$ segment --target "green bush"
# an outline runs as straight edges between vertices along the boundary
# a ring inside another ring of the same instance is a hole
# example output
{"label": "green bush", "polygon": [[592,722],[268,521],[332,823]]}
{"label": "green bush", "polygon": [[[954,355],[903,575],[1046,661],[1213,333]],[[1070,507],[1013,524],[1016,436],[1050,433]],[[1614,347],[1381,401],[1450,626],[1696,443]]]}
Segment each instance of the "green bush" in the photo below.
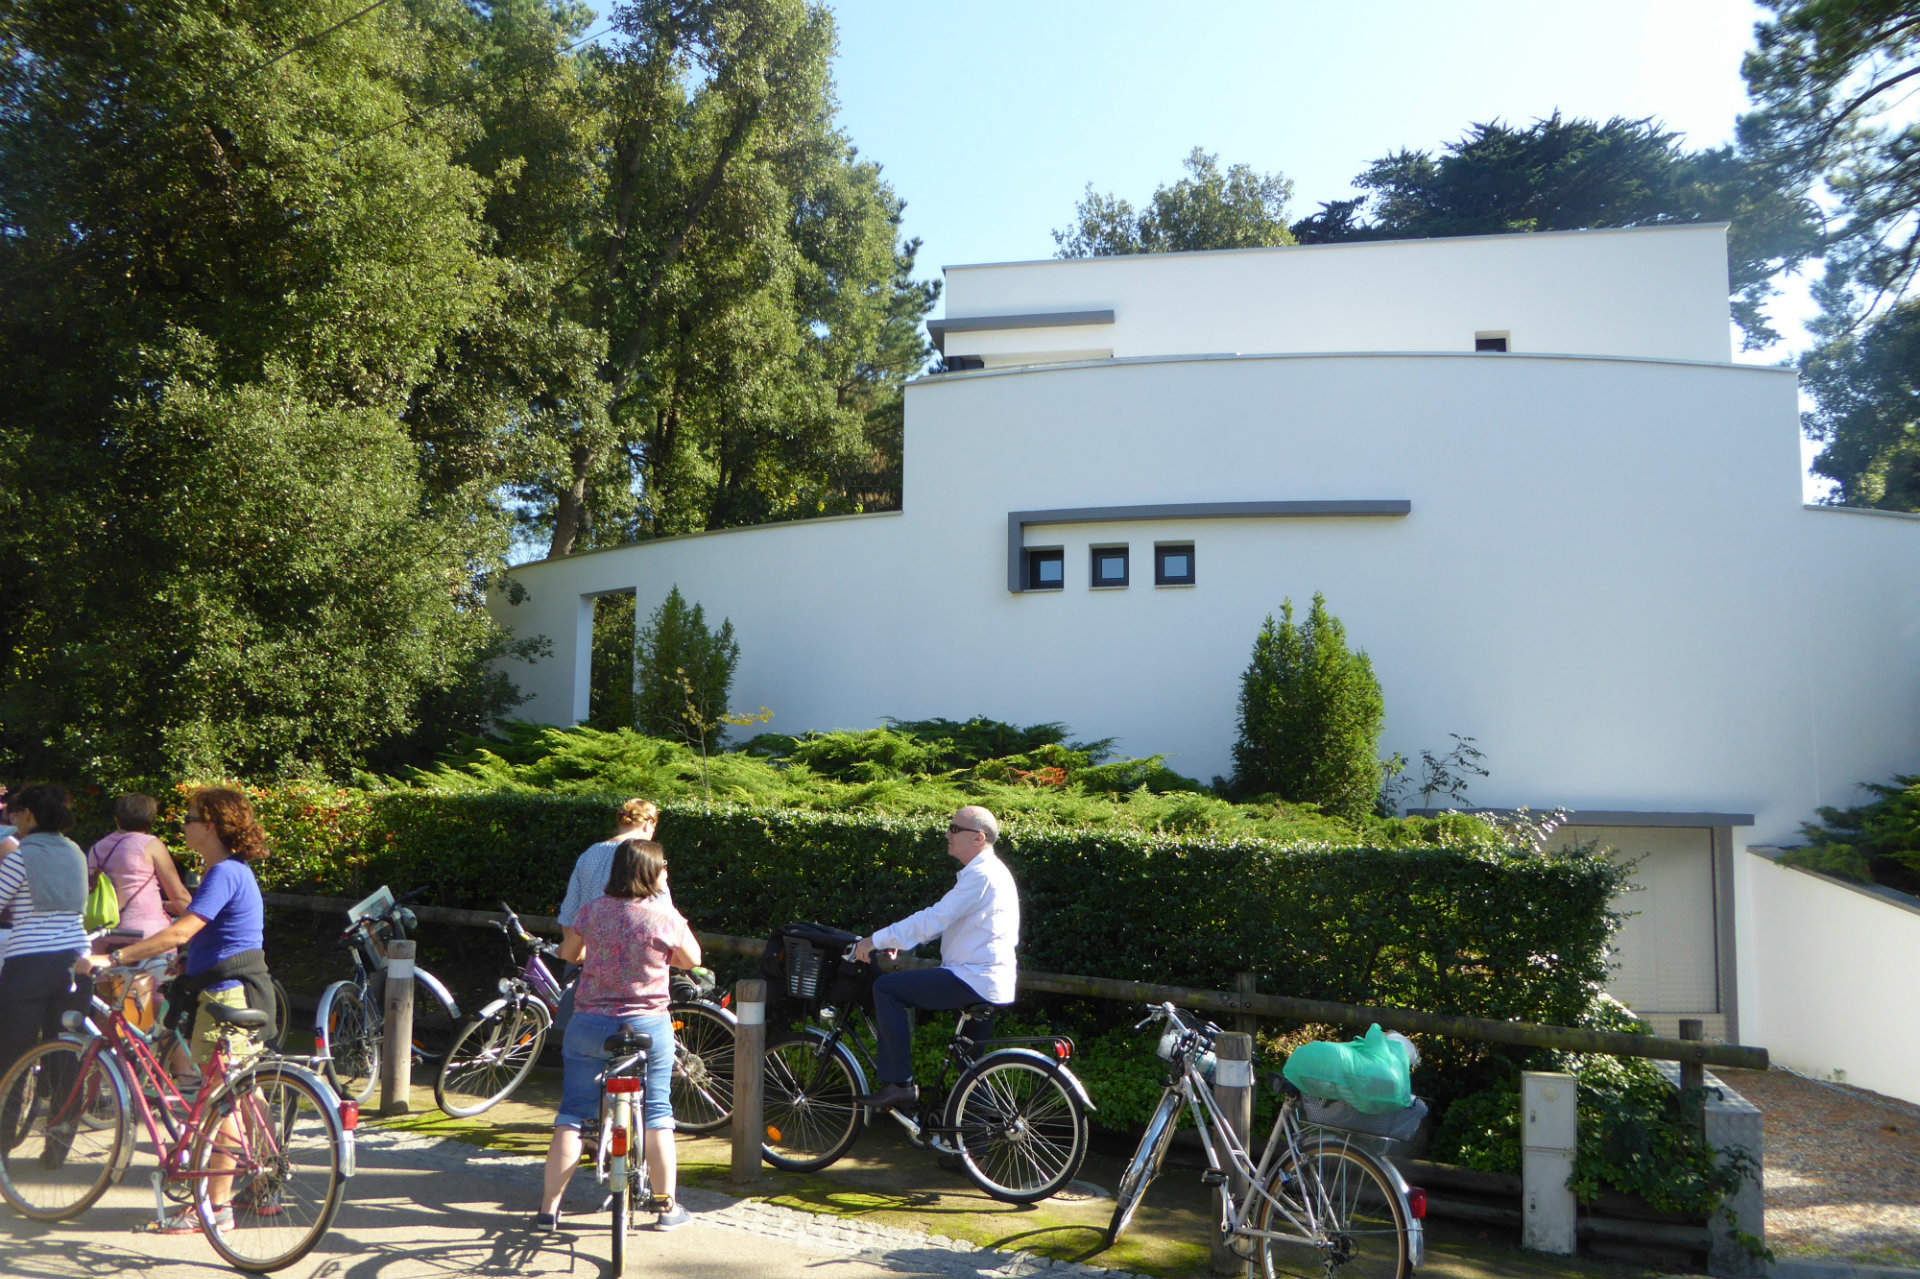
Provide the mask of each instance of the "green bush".
{"label": "green bush", "polygon": [[1794,865],[1866,883],[1879,883],[1908,892],[1920,892],[1920,776],[1900,775],[1890,784],[1864,783],[1862,787],[1878,797],[1870,804],[1848,809],[1818,808],[1822,825],[1806,824],[1802,829],[1809,845],[1787,851],[1783,860]]}
{"label": "green bush", "polygon": [[703,605],[688,605],[676,585],[637,635],[633,665],[635,685],[633,725],[643,732],[716,751],[719,745],[739,650],[731,623],[725,619],[717,632],[707,629]]}
{"label": "green bush", "polygon": [[1367,654],[1348,650],[1343,625],[1326,610],[1324,597],[1316,592],[1307,620],[1296,627],[1291,600],[1284,601],[1279,624],[1269,614],[1255,642],[1252,659],[1243,676],[1238,715],[1239,737],[1233,748],[1234,790],[1239,794],[1274,794],[1294,802],[1316,804],[1329,813],[1357,822],[1374,810],[1382,782],[1382,766],[1375,753],[1384,718],[1384,702]]}

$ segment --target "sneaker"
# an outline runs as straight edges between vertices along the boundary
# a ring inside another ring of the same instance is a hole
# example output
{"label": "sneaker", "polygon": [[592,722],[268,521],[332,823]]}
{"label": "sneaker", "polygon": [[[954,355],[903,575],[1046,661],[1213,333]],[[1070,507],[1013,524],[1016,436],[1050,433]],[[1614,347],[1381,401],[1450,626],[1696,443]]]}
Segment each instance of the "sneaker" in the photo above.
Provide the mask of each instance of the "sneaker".
{"label": "sneaker", "polygon": [[559,1215],[557,1211],[553,1213],[541,1212],[535,1214],[531,1228],[535,1232],[551,1233],[559,1229]]}
{"label": "sneaker", "polygon": [[77,1125],[63,1125],[46,1129],[45,1139],[38,1161],[41,1168],[47,1170],[57,1170],[63,1167],[77,1132]]}
{"label": "sneaker", "polygon": [[671,1231],[687,1224],[692,1220],[690,1212],[683,1206],[672,1201],[659,1215],[653,1228],[659,1231]]}
{"label": "sneaker", "polygon": [[[143,1233],[169,1235],[202,1234],[202,1222],[196,1209],[190,1207],[146,1223],[139,1229]],[[234,1227],[234,1218],[231,1205],[218,1209],[214,1218],[214,1229],[221,1232],[231,1231]]]}
{"label": "sneaker", "polygon": [[256,1177],[246,1185],[236,1190],[233,1199],[233,1206],[259,1217],[270,1217],[280,1215],[283,1210],[280,1187],[264,1175]]}

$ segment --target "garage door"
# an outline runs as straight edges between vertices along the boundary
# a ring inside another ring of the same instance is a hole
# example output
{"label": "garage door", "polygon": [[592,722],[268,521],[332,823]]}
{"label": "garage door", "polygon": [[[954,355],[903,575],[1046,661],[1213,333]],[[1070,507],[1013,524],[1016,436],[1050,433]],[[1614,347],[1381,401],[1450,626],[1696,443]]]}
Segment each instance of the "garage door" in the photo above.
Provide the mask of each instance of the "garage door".
{"label": "garage door", "polygon": [[1556,831],[1556,844],[1595,841],[1614,850],[1615,859],[1634,864],[1630,888],[1616,900],[1616,908],[1629,915],[1614,939],[1609,993],[1636,1012],[1662,1024],[1679,1016],[1709,1016],[1721,1012],[1712,828],[1568,826]]}

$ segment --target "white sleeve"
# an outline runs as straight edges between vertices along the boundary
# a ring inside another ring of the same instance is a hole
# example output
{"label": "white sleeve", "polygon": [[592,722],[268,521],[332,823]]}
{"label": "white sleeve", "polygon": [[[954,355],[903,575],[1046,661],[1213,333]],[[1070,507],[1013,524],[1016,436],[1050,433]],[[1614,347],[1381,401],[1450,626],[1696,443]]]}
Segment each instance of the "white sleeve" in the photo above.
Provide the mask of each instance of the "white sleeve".
{"label": "white sleeve", "polygon": [[980,874],[970,878],[964,877],[935,905],[875,932],[870,940],[877,949],[909,949],[942,936],[954,922],[978,909],[988,894],[987,876]]}

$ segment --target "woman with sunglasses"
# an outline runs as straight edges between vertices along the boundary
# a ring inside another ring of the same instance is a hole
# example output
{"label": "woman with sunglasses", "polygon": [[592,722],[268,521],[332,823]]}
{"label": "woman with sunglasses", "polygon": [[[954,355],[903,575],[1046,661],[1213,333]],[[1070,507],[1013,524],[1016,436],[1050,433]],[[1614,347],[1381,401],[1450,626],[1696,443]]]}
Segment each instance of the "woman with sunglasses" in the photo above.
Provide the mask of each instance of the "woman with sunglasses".
{"label": "woman with sunglasses", "polygon": [[[177,1030],[190,1042],[194,1067],[204,1067],[222,1038],[226,1039],[230,1069],[258,1055],[262,1045],[259,1032],[220,1027],[212,1018],[192,1015],[209,1004],[265,1011],[271,1026],[276,1008],[264,955],[264,902],[250,865],[266,854],[265,836],[244,793],[228,788],[204,788],[193,793],[184,825],[184,843],[203,860],[203,877],[185,913],[168,927],[142,940],[81,961],[76,970],[87,974],[98,967],[134,964],[185,946],[184,972],[170,991],[170,1004],[186,1011]],[[196,1212],[190,1207],[152,1227],[160,1234],[196,1233],[201,1227]],[[223,1179],[214,1179],[220,1220],[230,1220],[231,1206],[221,1201],[228,1188]]]}

